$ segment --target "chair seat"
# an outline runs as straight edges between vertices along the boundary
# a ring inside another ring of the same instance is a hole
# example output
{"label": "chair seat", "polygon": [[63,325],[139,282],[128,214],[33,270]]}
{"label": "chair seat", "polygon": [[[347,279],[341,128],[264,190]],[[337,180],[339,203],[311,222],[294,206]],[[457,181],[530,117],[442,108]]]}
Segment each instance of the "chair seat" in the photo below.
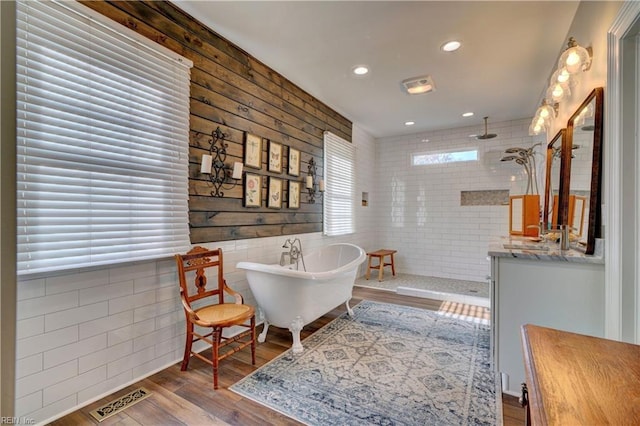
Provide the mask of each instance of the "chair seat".
{"label": "chair seat", "polygon": [[217,325],[239,322],[248,319],[254,315],[254,308],[250,306],[241,304],[219,304],[206,306],[195,310],[195,312],[201,321],[208,323],[214,326]]}

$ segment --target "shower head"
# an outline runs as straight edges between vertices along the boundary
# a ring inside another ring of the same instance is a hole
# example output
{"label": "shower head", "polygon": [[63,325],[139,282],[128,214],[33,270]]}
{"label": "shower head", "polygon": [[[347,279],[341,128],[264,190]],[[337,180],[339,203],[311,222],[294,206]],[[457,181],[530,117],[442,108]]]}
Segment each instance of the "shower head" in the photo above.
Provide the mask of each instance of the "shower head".
{"label": "shower head", "polygon": [[488,133],[487,125],[487,121],[488,117],[484,117],[484,121],[485,133],[482,135],[480,135],[476,136],[476,139],[481,140],[489,139],[494,138],[498,135],[493,133]]}
{"label": "shower head", "polygon": [[508,153],[516,153],[524,151],[524,149],[522,148],[516,147],[512,147],[507,149],[503,152]]}

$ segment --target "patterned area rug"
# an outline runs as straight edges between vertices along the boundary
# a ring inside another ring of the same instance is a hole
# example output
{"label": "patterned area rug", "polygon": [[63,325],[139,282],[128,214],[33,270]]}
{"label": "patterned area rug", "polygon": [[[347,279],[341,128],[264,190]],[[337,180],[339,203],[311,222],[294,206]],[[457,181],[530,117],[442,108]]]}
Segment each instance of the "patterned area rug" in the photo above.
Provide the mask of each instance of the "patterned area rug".
{"label": "patterned area rug", "polygon": [[500,392],[490,364],[490,327],[480,321],[467,321],[443,316],[436,312],[404,306],[365,301],[354,307],[354,318],[344,314],[303,341],[305,351],[299,355],[289,350],[229,388],[235,392],[308,425],[494,425],[502,422]]}

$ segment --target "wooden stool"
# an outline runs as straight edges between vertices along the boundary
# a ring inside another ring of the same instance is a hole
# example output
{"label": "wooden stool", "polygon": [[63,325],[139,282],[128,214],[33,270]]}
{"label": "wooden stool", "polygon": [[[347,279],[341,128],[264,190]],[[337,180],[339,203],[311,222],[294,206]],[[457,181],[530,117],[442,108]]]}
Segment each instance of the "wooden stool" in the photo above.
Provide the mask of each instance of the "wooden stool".
{"label": "wooden stool", "polygon": [[[394,277],[395,275],[394,254],[398,251],[394,250],[382,249],[376,251],[367,253],[368,257],[368,265],[365,276],[367,280],[370,278],[370,269],[379,269],[378,277],[378,281],[381,282],[383,277],[383,270],[384,266],[391,266],[392,274]],[[373,257],[378,258],[379,264],[371,267]],[[384,260],[385,256],[390,256],[390,263],[385,263]]]}

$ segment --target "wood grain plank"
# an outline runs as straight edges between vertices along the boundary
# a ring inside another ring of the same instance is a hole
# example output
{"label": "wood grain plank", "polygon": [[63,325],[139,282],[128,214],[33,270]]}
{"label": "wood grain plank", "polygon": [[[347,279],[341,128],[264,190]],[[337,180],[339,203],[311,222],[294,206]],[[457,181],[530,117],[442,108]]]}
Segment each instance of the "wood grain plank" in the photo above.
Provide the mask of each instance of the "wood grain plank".
{"label": "wood grain plank", "polygon": [[258,122],[239,114],[235,114],[220,108],[213,104],[208,104],[199,100],[192,98],[190,102],[190,109],[191,113],[190,124],[191,131],[199,131],[194,124],[193,117],[199,117],[215,123],[219,123],[224,126],[249,132],[266,139],[269,139],[282,144],[295,147],[316,157],[322,157],[323,153],[322,149],[323,145],[323,141],[321,140],[314,144],[304,142],[292,135],[274,130]]}
{"label": "wood grain plank", "polygon": [[[238,211],[260,213],[267,213],[275,211],[264,206],[261,207],[241,210],[242,200],[237,198],[218,198],[203,196],[190,196],[189,200],[190,212],[200,212],[204,211],[209,212],[231,212]],[[310,204],[306,203],[306,196],[303,192],[302,203],[299,209],[296,210],[297,213],[313,213],[322,214],[322,203]]]}
{"label": "wood grain plank", "polygon": [[197,228],[191,228],[190,233],[192,243],[201,243],[217,241],[225,241],[241,239],[269,237],[283,235],[310,233],[322,231],[322,223],[311,223],[309,224],[288,224],[249,226],[215,227]]}
{"label": "wood grain plank", "polygon": [[634,402],[640,400],[640,346],[533,325],[523,325],[522,336],[526,375],[529,391],[531,419],[534,425],[579,424],[606,424],[617,425],[628,424],[631,419],[640,419],[640,406]]}
{"label": "wood grain plank", "polygon": [[[191,95],[192,99],[204,104],[205,106],[197,105],[199,107],[195,113],[205,114],[207,110],[206,106],[214,106],[218,109],[225,111],[232,115],[238,115],[257,124],[265,129],[265,133],[274,131],[286,135],[290,138],[293,138],[316,146],[321,145],[323,136],[322,130],[319,130],[317,135],[310,134],[271,115],[264,113],[253,107],[245,105],[216,92],[208,89],[196,84],[192,84],[191,89]],[[196,106],[192,101],[192,107]],[[303,126],[301,123],[297,126]]]}
{"label": "wood grain plank", "polygon": [[[323,129],[305,121],[275,106],[282,101],[273,95],[266,93],[262,96],[265,100],[253,95],[253,92],[249,92],[236,90],[222,80],[213,75],[204,72],[200,69],[196,68],[192,70],[192,83],[230,99],[241,105],[254,109],[274,118],[297,128],[317,138],[323,138]],[[319,124],[324,127],[324,122]]]}
{"label": "wood grain plank", "polygon": [[286,213],[276,213],[224,212],[190,212],[190,222],[192,227],[222,226],[265,225],[270,225],[286,223],[288,224],[305,223],[318,223],[322,222],[322,215],[315,213],[300,213],[289,211]]}

